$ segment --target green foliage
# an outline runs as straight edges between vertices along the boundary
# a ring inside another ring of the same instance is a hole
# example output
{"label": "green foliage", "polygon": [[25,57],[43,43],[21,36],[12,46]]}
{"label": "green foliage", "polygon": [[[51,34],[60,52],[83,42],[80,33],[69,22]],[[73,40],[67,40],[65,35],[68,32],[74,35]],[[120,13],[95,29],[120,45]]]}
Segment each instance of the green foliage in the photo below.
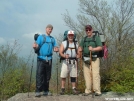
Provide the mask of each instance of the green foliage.
{"label": "green foliage", "polygon": [[27,92],[28,90],[28,82],[29,84],[28,79],[29,81],[28,75],[26,71],[26,69],[22,68],[17,68],[13,70],[9,69],[11,70],[8,70],[5,74],[5,76],[2,80],[2,84],[0,85],[0,89],[1,97],[4,98],[8,98],[18,93]]}
{"label": "green foliage", "polygon": [[101,87],[102,91],[107,91],[126,92],[133,92],[134,82],[134,47],[134,42],[133,37],[134,39],[133,30],[134,22],[133,18],[134,12],[134,1],[132,0],[116,0],[116,4],[115,2],[113,2],[109,5],[107,1],[108,0],[79,0],[79,7],[80,5],[79,11],[80,11],[78,15],[77,16],[77,21],[76,21],[70,16],[68,10],[67,13],[63,14],[63,19],[66,25],[73,30],[78,33],[78,39],[81,39],[84,35],[85,31],[84,30],[84,26],[88,24],[92,25],[94,30],[97,30],[102,33],[105,34],[106,40],[106,44],[108,47],[108,59],[103,62],[100,67],[101,67]]}
{"label": "green foliage", "polygon": [[105,71],[102,72],[101,70],[101,91],[104,92],[110,91],[110,83],[111,79],[110,81],[110,75],[108,71],[107,72]]}
{"label": "green foliage", "polygon": [[[28,91],[29,83],[30,72],[29,71],[29,66],[25,61],[23,58],[19,58],[17,54],[17,53],[19,49],[19,48],[16,42],[15,42],[13,46],[9,44],[0,46],[0,99],[3,100],[4,100],[18,93],[26,92]],[[35,88],[34,84],[30,84],[32,85],[32,90],[34,85]]]}
{"label": "green foliage", "polygon": [[112,76],[111,79],[112,77],[112,82],[110,82],[111,84],[111,90],[115,92],[125,93],[126,92],[134,92],[134,88],[133,90],[134,84],[134,69],[122,68],[121,71],[115,71],[113,75],[110,76]]}
{"label": "green foliage", "polygon": [[110,69],[109,71],[105,71],[101,74],[103,75],[102,79],[103,77],[102,82],[102,91],[112,91],[120,93],[134,92],[134,67],[133,69],[134,63],[134,59],[132,55],[127,57],[126,56],[125,61],[121,57],[120,62],[118,61],[113,63],[113,65]]}
{"label": "green foliage", "polygon": [[21,70],[17,69],[13,71],[8,71],[10,72],[6,73],[5,77],[7,77],[3,79],[3,88],[5,88],[1,90],[4,95],[8,95],[11,96],[15,94],[21,90],[21,87],[24,82],[24,79],[22,78],[22,74]]}

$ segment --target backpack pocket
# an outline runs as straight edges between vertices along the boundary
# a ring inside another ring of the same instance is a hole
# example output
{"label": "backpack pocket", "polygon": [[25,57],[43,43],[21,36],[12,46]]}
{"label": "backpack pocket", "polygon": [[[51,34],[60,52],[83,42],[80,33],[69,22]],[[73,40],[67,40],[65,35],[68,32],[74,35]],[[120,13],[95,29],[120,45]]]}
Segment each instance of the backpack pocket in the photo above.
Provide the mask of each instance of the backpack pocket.
{"label": "backpack pocket", "polygon": [[85,64],[89,64],[90,66],[90,57],[83,57],[83,60]]}

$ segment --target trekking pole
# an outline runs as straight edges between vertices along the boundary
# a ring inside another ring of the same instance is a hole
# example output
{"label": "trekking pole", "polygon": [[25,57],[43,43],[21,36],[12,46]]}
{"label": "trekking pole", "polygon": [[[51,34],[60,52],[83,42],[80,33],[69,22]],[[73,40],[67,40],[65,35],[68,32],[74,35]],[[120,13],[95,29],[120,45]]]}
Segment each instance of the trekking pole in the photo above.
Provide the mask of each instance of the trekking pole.
{"label": "trekking pole", "polygon": [[78,74],[79,76],[78,71],[78,59],[76,59],[76,63],[77,73],[77,82],[76,86],[78,89]]}
{"label": "trekking pole", "polygon": [[[70,73],[68,64],[69,63],[69,59],[66,59],[67,66],[68,70],[68,94],[69,92],[69,71]],[[68,53],[67,55],[69,55]]]}
{"label": "trekking pole", "polygon": [[92,52],[90,50],[90,64],[91,76],[91,88],[92,94],[92,98],[94,98],[94,94],[93,87],[93,79],[92,66]]}
{"label": "trekking pole", "polygon": [[[58,94],[58,58],[57,61],[57,69],[56,67],[57,71],[57,96]],[[57,57],[58,55],[56,51]]]}
{"label": "trekking pole", "polygon": [[[82,51],[80,51],[80,66],[81,66],[80,70],[81,76],[80,75],[81,79],[80,77],[81,84],[82,86],[82,79],[83,81],[82,74],[83,70],[82,66],[83,68],[82,59]],[[81,86],[81,90],[82,92],[82,88]]]}
{"label": "trekking pole", "polygon": [[32,73],[34,60],[35,52],[33,58],[32,63],[30,76],[29,86],[28,91],[28,96],[29,98],[29,94],[31,83]]}

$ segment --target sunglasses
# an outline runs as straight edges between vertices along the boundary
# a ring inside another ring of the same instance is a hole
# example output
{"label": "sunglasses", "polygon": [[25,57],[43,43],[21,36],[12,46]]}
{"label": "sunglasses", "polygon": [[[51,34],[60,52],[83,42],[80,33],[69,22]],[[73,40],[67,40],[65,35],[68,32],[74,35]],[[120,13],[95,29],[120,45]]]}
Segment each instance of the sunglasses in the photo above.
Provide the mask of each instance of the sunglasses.
{"label": "sunglasses", "polygon": [[93,30],[91,29],[86,29],[86,32]]}
{"label": "sunglasses", "polygon": [[69,34],[68,36],[75,36],[73,34]]}

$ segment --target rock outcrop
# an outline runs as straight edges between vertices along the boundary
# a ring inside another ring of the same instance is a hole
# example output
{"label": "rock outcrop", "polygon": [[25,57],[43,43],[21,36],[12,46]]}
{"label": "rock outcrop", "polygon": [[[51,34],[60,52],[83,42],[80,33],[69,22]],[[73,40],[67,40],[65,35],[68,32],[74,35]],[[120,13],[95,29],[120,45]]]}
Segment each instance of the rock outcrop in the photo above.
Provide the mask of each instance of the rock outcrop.
{"label": "rock outcrop", "polygon": [[42,96],[39,98],[38,98],[34,96],[36,94],[32,92],[32,94],[30,91],[29,95],[28,97],[28,93],[21,93],[17,94],[14,96],[8,99],[7,101],[134,101],[134,94],[130,93],[132,94],[129,93],[128,95],[128,93],[123,95],[114,93],[112,92],[103,93],[101,96],[94,96],[94,97],[93,99],[92,95],[86,96],[82,96],[82,94],[76,95],[59,95],[55,94],[52,96]]}

